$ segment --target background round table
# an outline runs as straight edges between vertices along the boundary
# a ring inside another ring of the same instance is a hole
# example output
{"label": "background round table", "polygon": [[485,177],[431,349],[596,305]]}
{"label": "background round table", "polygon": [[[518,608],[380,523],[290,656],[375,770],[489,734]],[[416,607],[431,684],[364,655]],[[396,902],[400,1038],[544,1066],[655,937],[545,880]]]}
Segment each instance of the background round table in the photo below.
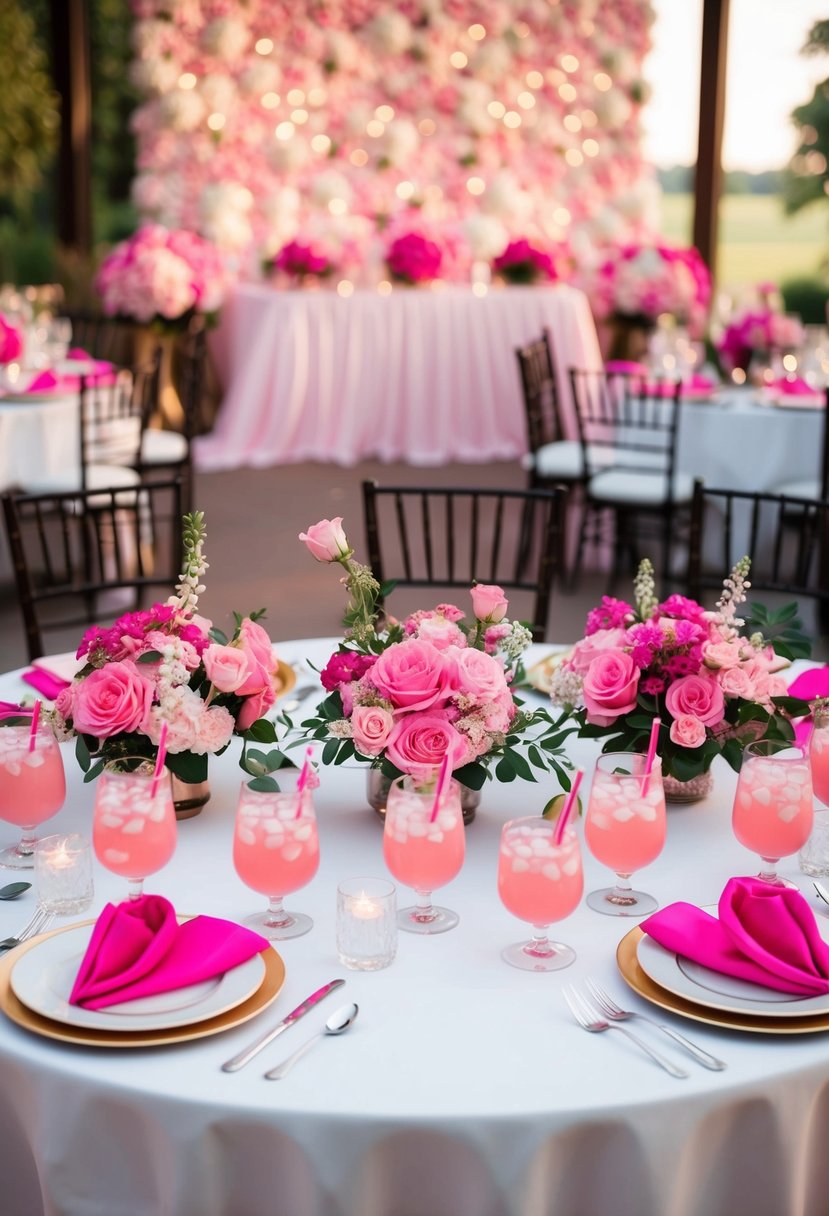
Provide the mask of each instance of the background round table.
{"label": "background round table", "polygon": [[[646,1027],[642,1034],[691,1072],[687,1081],[665,1075],[620,1035],[589,1036],[574,1023],[562,1000],[562,986],[592,976],[630,1007],[654,1013],[625,987],[615,967],[615,947],[635,922],[598,915],[582,905],[555,933],[579,954],[571,969],[546,975],[516,971],[500,960],[500,949],[524,936],[526,927],[507,913],[495,893],[498,838],[505,819],[542,810],[553,781],[486,786],[475,822],[468,829],[465,868],[440,898],[461,915],[458,929],[435,938],[401,934],[396,962],[384,972],[345,971],[335,956],[335,888],[342,878],[384,873],[381,824],[365,802],[365,770],[346,767],[323,769],[316,797],[321,847],[320,872],[289,904],[314,916],[310,934],[278,945],[286,967],[286,985],[270,1010],[233,1031],[186,1045],[127,1051],[77,1048],[37,1037],[0,1018],[0,1165],[4,1216],[262,1216],[585,1216],[605,1212],[620,1216],[824,1216],[829,1175],[825,1145],[829,1127],[829,1039],[822,1034],[781,1038],[723,1031],[655,1012],[728,1063],[724,1073],[703,1070]],[[262,903],[235,875],[231,859],[234,809],[241,777],[236,744],[211,765],[212,799],[199,817],[180,824],[176,856],[147,886],[173,900],[178,910],[240,919]],[[713,904],[730,875],[753,872],[754,858],[736,843],[729,824],[735,774],[717,764],[713,794],[701,804],[670,809],[666,849],[638,881],[664,904],[676,898]],[[219,1066],[329,979],[339,976],[348,982],[237,1075],[223,1074]],[[261,1075],[313,1034],[342,1001],[357,1001],[361,1015],[346,1037],[321,1043],[283,1082],[265,1082]],[[91,831],[92,787],[83,785],[69,744],[65,746],[68,792],[65,808],[42,832]],[[35,902],[32,891],[15,903],[0,903],[0,936],[11,934],[27,920]],[[319,640],[278,645],[282,659],[324,662],[331,646]],[[96,865],[95,915],[106,901],[123,898],[125,884]],[[607,883],[608,874],[584,850],[586,891]],[[0,698],[27,689],[13,674],[0,679]],[[807,892],[811,887],[790,858],[780,868]],[[592,769],[594,745],[575,744],[571,754]]]}

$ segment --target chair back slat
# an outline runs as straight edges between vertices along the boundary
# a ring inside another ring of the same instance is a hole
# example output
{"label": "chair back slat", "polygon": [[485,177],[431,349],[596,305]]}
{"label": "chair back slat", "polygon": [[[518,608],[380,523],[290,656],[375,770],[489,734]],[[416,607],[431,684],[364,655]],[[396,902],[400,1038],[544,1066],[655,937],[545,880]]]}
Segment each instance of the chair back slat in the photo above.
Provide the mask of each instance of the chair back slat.
{"label": "chair back slat", "polygon": [[516,350],[524,407],[529,452],[535,453],[543,446],[564,439],[564,434],[561,417],[552,341],[549,331],[545,329],[538,339]]}

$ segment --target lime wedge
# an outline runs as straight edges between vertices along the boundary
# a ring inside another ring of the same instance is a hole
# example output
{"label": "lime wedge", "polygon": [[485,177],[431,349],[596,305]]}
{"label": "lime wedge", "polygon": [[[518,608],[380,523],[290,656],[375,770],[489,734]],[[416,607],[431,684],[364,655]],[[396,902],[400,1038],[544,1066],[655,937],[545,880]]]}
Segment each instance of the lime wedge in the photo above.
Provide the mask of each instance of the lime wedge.
{"label": "lime wedge", "polygon": [[[564,793],[560,793],[549,800],[542,812],[542,816],[553,821],[557,820],[565,804],[568,795]],[[582,805],[581,798],[576,796],[576,810],[578,815],[582,816]]]}

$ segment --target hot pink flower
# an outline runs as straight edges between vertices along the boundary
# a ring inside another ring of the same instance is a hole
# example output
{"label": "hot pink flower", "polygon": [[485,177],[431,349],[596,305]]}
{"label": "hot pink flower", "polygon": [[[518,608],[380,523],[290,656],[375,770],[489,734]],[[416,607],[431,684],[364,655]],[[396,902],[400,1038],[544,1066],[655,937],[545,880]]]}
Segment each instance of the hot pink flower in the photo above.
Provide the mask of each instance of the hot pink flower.
{"label": "hot pink flower", "polygon": [[390,734],[386,747],[386,757],[403,772],[425,776],[438,768],[445,754],[449,753],[451,770],[462,766],[468,758],[468,747],[465,739],[446,718],[434,713],[413,713],[401,717]]}
{"label": "hot pink flower", "polygon": [[700,747],[706,740],[706,728],[700,719],[691,714],[682,714],[672,722],[670,730],[670,739],[679,746],[694,749]]}
{"label": "hot pink flower", "polygon": [[593,659],[583,681],[583,695],[588,721],[596,725],[605,726],[612,724],[620,715],[630,712],[635,707],[640,672],[629,655],[618,650],[605,650]]}
{"label": "hot pink flower", "polygon": [[713,678],[697,675],[687,675],[672,683],[666,693],[666,708],[674,719],[688,714],[695,716],[706,726],[714,726],[722,720],[724,712],[724,700],[722,688]]}
{"label": "hot pink flower", "polygon": [[110,663],[90,673],[87,677],[75,685],[73,696],[73,723],[76,731],[103,739],[124,732],[140,730],[152,703],[152,686],[139,671],[135,664],[128,660]]}
{"label": "hot pink flower", "polygon": [[358,751],[365,756],[376,756],[381,753],[394,726],[394,719],[391,713],[381,707],[359,705],[354,707],[351,718],[354,744]]}
{"label": "hot pink flower", "polygon": [[306,533],[299,533],[299,539],[304,542],[314,558],[321,562],[333,562],[349,555],[351,551],[342,524],[342,517],[337,517],[332,520],[324,519],[311,526]]}
{"label": "hot pink flower", "polygon": [[7,364],[20,358],[23,350],[23,343],[20,331],[8,322],[0,314],[0,364]]}
{"label": "hot pink flower", "polygon": [[426,710],[445,700],[448,694],[450,667],[443,653],[426,641],[411,639],[391,646],[381,654],[371,670],[371,681],[384,697],[389,700],[396,710]]}

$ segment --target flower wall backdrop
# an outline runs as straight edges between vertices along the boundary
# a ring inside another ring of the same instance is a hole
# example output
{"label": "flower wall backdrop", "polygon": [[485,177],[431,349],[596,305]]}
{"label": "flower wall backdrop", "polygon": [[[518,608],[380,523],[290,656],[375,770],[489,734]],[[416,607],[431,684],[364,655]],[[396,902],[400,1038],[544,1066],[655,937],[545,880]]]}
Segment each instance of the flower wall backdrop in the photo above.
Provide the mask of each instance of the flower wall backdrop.
{"label": "flower wall backdrop", "polygon": [[605,243],[646,238],[655,231],[656,186],[640,152],[640,112],[648,92],[640,73],[653,15],[649,0],[287,0],[176,0],[131,0],[136,20],[133,76],[145,99],[134,115],[139,151],[134,193],[141,217],[200,232],[231,255],[243,271],[298,237],[346,271],[380,278],[384,252],[396,237],[415,230],[442,245],[442,278],[467,277],[471,260],[493,260],[512,239],[528,238],[549,248],[563,241],[579,262]]}

